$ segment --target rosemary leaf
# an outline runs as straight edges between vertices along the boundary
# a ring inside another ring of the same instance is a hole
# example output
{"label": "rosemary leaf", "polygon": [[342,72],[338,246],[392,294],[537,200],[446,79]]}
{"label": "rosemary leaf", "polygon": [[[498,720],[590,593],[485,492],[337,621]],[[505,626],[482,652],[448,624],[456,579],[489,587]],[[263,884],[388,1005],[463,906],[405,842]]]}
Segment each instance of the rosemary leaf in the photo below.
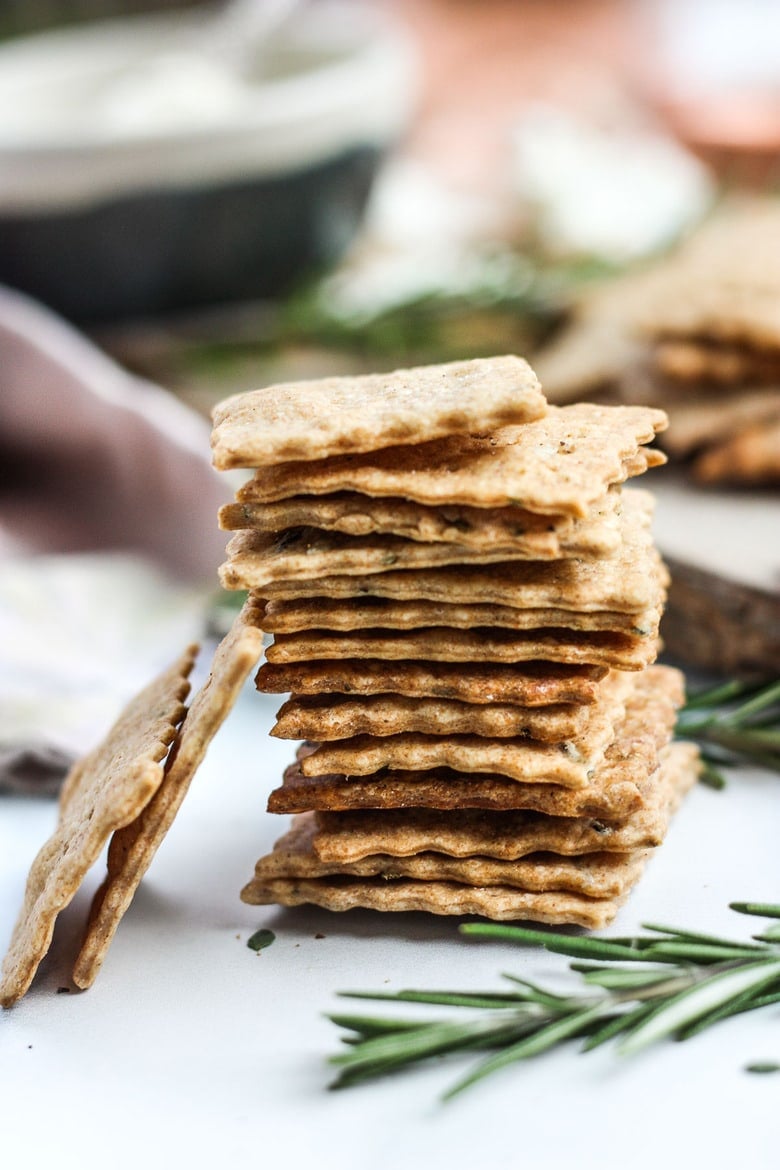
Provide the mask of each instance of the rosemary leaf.
{"label": "rosemary leaf", "polygon": [[780,918],[780,904],[775,904],[748,902],[730,902],[729,908],[743,914],[763,917]]}
{"label": "rosemary leaf", "polygon": [[662,1004],[641,1024],[629,1034],[618,1050],[625,1055],[634,1054],[658,1040],[669,1036],[749,989],[757,990],[780,977],[780,957],[773,960],[762,960],[731,970],[714,974],[697,985],[676,995]]}
{"label": "rosemary leaf", "polygon": [[491,1073],[518,1061],[528,1059],[547,1051],[562,1041],[581,1034],[591,1023],[604,1013],[604,1005],[598,1004],[593,1007],[576,1012],[564,1019],[550,1024],[526,1039],[521,1040],[480,1064],[468,1075],[459,1081],[445,1093],[443,1099],[448,1100]]}

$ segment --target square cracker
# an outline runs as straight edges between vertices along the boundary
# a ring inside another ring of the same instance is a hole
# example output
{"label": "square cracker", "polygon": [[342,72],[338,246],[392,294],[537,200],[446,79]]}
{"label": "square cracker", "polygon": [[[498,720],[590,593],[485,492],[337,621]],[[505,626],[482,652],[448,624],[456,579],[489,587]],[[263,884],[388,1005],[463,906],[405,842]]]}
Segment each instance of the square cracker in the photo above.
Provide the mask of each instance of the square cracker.
{"label": "square cracker", "polygon": [[724,483],[769,485],[780,483],[780,415],[741,430],[702,453],[694,462],[693,471],[695,478],[702,483]]}
{"label": "square cracker", "polygon": [[544,514],[585,517],[592,503],[603,496],[608,487],[644,470],[648,462],[636,458],[643,444],[649,443],[668,423],[663,411],[637,406],[601,406],[581,404],[550,408],[546,416],[521,426],[507,426],[493,432],[487,422],[450,438],[366,454],[311,461],[305,464],[293,462],[262,470],[237,493],[241,502],[269,502],[300,495],[329,495],[334,492],[352,491],[371,496],[401,497],[429,506],[464,505],[484,508],[513,506]]}
{"label": "square cracker", "polygon": [[320,380],[277,385],[234,396],[214,408],[213,461],[218,469],[267,467],[286,460],[312,460],[348,452],[367,452],[407,443],[415,444],[445,436],[494,429],[508,423],[523,423],[543,416],[547,407],[535,374],[523,359],[510,355],[353,377],[333,377]]}
{"label": "square cracker", "polygon": [[457,629],[488,627],[527,630],[549,628],[620,633],[643,637],[657,638],[661,613],[660,607],[633,614],[604,611],[582,612],[560,609],[529,609],[503,605],[479,604],[455,604],[423,600],[394,600],[368,596],[340,600],[318,597],[272,601],[266,604],[262,617],[263,629],[269,633],[295,633],[313,629],[344,631],[373,628],[392,630],[407,630],[442,626]]}
{"label": "square cracker", "polygon": [[615,898],[627,892],[639,877],[651,851],[638,851],[626,854],[593,853],[570,857],[541,853],[510,861],[481,857],[458,858],[430,852],[399,858],[380,853],[342,864],[321,861],[312,848],[317,829],[316,815],[311,811],[294,817],[290,831],[277,841],[272,852],[256,862],[254,878],[242,890],[241,899],[253,905],[263,896],[265,883],[275,879],[320,878],[340,874],[357,877],[410,878],[426,881],[450,881],[471,886],[506,886],[531,892],[569,891],[593,898]]}
{"label": "square cracker", "polygon": [[457,545],[477,551],[496,547],[506,547],[529,559],[550,559],[565,555],[605,556],[615,551],[620,541],[617,519],[621,504],[620,489],[612,488],[592,506],[586,518],[544,516],[514,507],[490,509],[461,506],[428,507],[399,497],[377,498],[352,492],[342,492],[327,496],[299,496],[271,503],[235,503],[224,505],[219,514],[220,527],[230,531],[247,529],[277,533],[290,529],[308,527],[360,537],[375,535],[395,536],[418,542]]}
{"label": "square cracker", "polygon": [[0,973],[0,1005],[9,1007],[24,995],[51,943],[56,917],[70,902],[113,831],[129,823],[144,808],[162,782],[163,762],[184,713],[183,701],[190,689],[187,680],[198,648],[192,645],[173,665],[139,693],[122,712],[102,743],[74,765],[64,787],[57,828],[36,856],[29,873],[22,907]]}
{"label": "square cracker", "polygon": [[102,964],[117,927],[153,857],[171,825],[211,741],[234,704],[243,684],[261,652],[262,634],[255,624],[254,602],[248,602],[235,620],[231,629],[216,650],[208,679],[193,700],[185,716],[166,764],[163,780],[151,800],[131,822],[114,833],[109,846],[106,878],[95,894],[84,939],[73,972],[74,983],[83,989],[91,986]]}
{"label": "square cracker", "polygon": [[[621,518],[621,546],[612,557],[591,559],[543,561],[515,560],[477,563],[476,553],[462,557],[449,545],[422,545],[399,538],[351,538],[322,534],[315,540],[293,536],[288,547],[270,542],[268,537],[241,534],[229,544],[230,558],[219,573],[225,588],[246,588],[261,592],[268,599],[316,596],[380,596],[403,600],[506,604],[515,608],[550,608],[628,612],[660,605],[659,586],[666,583],[650,533],[651,510],[646,493],[632,493],[626,499]],[[450,550],[457,561],[447,565],[448,555],[436,552],[443,567],[425,567],[428,550]],[[355,578],[351,585],[343,585],[343,577]],[[393,540],[394,550],[384,544]]]}
{"label": "square cracker", "polygon": [[404,732],[511,738],[521,737],[532,742],[552,744],[573,759],[587,759],[600,745],[613,737],[615,721],[623,715],[625,699],[635,685],[636,675],[613,670],[600,685],[598,702],[591,705],[575,704],[530,708],[504,703],[474,704],[437,698],[411,698],[390,694],[355,696],[334,694],[306,696],[294,695],[280,708],[271,734],[277,738],[326,742],[342,740],[358,735],[389,736]]}
{"label": "square cracker", "polygon": [[398,912],[420,911],[441,915],[476,915],[498,921],[529,920],[554,925],[575,925],[593,929],[600,929],[613,921],[621,900],[591,899],[579,894],[564,891],[539,893],[498,886],[472,886],[443,881],[377,877],[356,878],[339,875],[318,878],[276,878],[254,883],[252,892],[254,904],[279,904],[292,907],[310,903],[337,912],[358,908]]}
{"label": "square cracker", "polygon": [[480,740],[474,737],[398,736],[373,741],[368,737],[333,745],[305,745],[298,751],[298,762],[286,770],[282,787],[271,793],[268,806],[270,812],[287,813],[318,809],[383,808],[486,809],[530,809],[553,816],[624,818],[652,798],[652,777],[658,765],[659,751],[668,743],[684,693],[682,675],[669,667],[654,667],[644,673],[626,705],[625,715],[618,723],[613,741],[588,768],[569,760],[554,748],[510,740]]}
{"label": "square cracker", "polygon": [[602,819],[554,817],[531,811],[454,810],[443,816],[439,810],[405,809],[317,813],[317,830],[311,843],[318,859],[328,862],[350,862],[379,853],[395,856],[406,856],[431,851],[457,857],[480,856],[512,861],[541,851],[569,856],[596,852],[623,853],[659,846],[665,835],[671,814],[699,775],[699,759],[696,745],[675,742],[661,752],[661,764],[644,806],[626,820],[615,824]]}
{"label": "square cracker", "polygon": [[518,663],[528,661],[545,661],[568,664],[595,664],[627,670],[641,670],[656,659],[657,643],[655,639],[605,632],[584,632],[565,630],[512,631],[497,629],[450,630],[444,627],[407,631],[364,630],[358,633],[315,630],[305,633],[278,635],[266,652],[267,661],[275,664],[304,661],[371,658],[377,660],[418,660],[434,662]]}
{"label": "square cracker", "polygon": [[599,695],[598,685],[608,672],[606,667],[584,666],[565,666],[546,663],[524,663],[520,665],[402,662],[363,659],[277,665],[265,663],[256,676],[256,686],[262,692],[303,694],[344,693],[363,695],[391,693],[409,697],[437,697],[479,704],[510,703],[525,707],[537,707],[565,703],[596,703]]}

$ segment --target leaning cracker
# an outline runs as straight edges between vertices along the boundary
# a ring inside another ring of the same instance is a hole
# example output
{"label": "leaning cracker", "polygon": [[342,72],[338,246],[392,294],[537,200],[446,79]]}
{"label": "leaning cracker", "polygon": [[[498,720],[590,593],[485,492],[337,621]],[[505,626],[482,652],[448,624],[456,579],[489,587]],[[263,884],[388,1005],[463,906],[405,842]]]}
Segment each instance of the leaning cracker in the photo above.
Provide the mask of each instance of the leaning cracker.
{"label": "leaning cracker", "polygon": [[179,660],[132,699],[111,729],[102,744],[74,765],[66,783],[57,828],[34,860],[28,877],[23,904],[0,974],[0,1005],[8,1007],[24,995],[51,943],[56,917],[70,902],[111,833],[132,821],[151,799],[163,778],[163,762],[184,713],[183,701],[190,687],[187,681],[198,648],[191,645]]}
{"label": "leaning cracker", "polygon": [[257,690],[272,693],[292,692],[299,694],[345,693],[364,695],[392,693],[409,697],[438,697],[480,704],[499,702],[512,703],[525,707],[537,707],[565,703],[596,703],[599,696],[599,683],[608,673],[606,668],[591,666],[565,666],[546,663],[525,663],[518,665],[451,664],[447,663],[396,662],[362,659],[278,665],[264,663],[256,677]]}
{"label": "leaning cracker", "polygon": [[117,927],[153,857],[171,825],[197,769],[205,756],[208,746],[233,705],[247,676],[259,657],[262,645],[262,633],[256,626],[255,602],[249,600],[216,650],[208,680],[195,697],[185,717],[166,765],[163,781],[152,798],[135,819],[114,833],[108,850],[108,874],[93,899],[86,933],[73,972],[74,983],[83,989],[91,986],[102,964]]}
{"label": "leaning cracker", "polygon": [[337,491],[353,491],[372,496],[403,497],[429,506],[463,505],[487,508],[513,506],[544,514],[583,517],[611,484],[619,483],[648,464],[632,464],[641,448],[668,424],[663,411],[637,406],[601,406],[580,403],[572,406],[550,408],[546,417],[520,426],[508,426],[489,434],[490,427],[480,424],[478,436],[465,433],[455,437],[358,456],[343,456],[301,464],[293,462],[262,470],[236,494],[240,502],[268,502],[302,494],[327,495]]}
{"label": "leaning cracker", "polygon": [[232,397],[214,408],[213,460],[217,469],[268,467],[285,460],[311,460],[346,452],[367,452],[407,443],[413,444],[455,434],[492,430],[508,423],[522,423],[544,416],[546,403],[535,375],[524,359],[509,355],[346,378],[332,378],[273,386]]}
{"label": "leaning cracker", "polygon": [[427,851],[407,857],[394,857],[380,853],[342,864],[321,861],[314,852],[312,842],[317,830],[316,814],[307,812],[294,817],[290,831],[277,841],[271,854],[257,860],[254,877],[241,892],[242,901],[256,905],[258,894],[269,880],[284,878],[319,878],[341,874],[358,877],[410,878],[426,881],[435,880],[452,881],[469,886],[507,886],[531,892],[567,891],[597,898],[617,898],[632,887],[638,879],[650,855],[650,851],[621,854],[598,853],[567,857],[541,853],[513,861],[505,861],[483,857],[456,858]]}
{"label": "leaning cracker", "polygon": [[256,883],[253,888],[253,898],[256,904],[278,904],[289,906],[312,904],[337,912],[358,908],[398,912],[420,911],[441,915],[477,915],[498,921],[529,920],[554,925],[575,925],[598,930],[613,921],[621,900],[592,899],[570,892],[529,893],[506,887],[476,887],[441,881],[417,881],[413,879],[359,878],[337,876],[293,880],[281,878]]}

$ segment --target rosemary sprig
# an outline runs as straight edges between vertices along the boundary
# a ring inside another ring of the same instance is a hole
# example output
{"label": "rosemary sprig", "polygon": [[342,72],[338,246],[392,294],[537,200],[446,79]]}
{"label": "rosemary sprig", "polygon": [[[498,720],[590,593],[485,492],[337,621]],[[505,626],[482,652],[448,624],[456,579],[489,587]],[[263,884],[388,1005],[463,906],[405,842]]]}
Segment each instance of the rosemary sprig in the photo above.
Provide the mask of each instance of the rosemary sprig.
{"label": "rosemary sprig", "polygon": [[[500,992],[406,990],[397,993],[343,992],[344,997],[464,1008],[471,1013],[464,1018],[399,1019],[340,1013],[328,1017],[346,1031],[346,1050],[330,1059],[340,1072],[332,1087],[341,1088],[397,1071],[435,1056],[484,1050],[490,1052],[445,1093],[445,1100],[496,1071],[577,1039],[584,1053],[618,1039],[617,1052],[629,1056],[664,1038],[686,1039],[726,1018],[780,1002],[780,933],[769,927],[748,942],[652,924],[645,926],[647,934],[617,939],[601,939],[491,923],[473,923],[460,927],[463,934],[533,945],[580,960],[569,965],[585,985],[586,994],[561,995],[509,974],[504,976],[511,987]],[[739,912],[780,919],[780,904],[738,903],[730,906]]]}
{"label": "rosemary sprig", "polygon": [[703,761],[702,780],[711,786],[721,788],[726,783],[720,769],[742,763],[753,763],[780,773],[780,680],[764,685],[731,681],[690,696],[678,716],[676,733],[679,738],[693,740],[699,744]]}

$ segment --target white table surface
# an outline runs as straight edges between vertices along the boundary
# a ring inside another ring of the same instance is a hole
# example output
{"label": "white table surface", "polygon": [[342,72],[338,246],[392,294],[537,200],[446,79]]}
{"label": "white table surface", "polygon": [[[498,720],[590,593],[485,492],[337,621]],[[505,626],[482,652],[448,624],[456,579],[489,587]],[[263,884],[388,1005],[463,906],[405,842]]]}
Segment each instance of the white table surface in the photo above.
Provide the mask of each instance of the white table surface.
{"label": "white table surface", "polygon": [[[216,740],[117,935],[93,989],[63,994],[84,915],[100,874],[96,870],[59,922],[54,945],[27,997],[0,1018],[0,1166],[73,1168],[254,1165],[356,1168],[521,1166],[597,1168],[776,1168],[780,1154],[780,1075],[749,1075],[743,1067],[757,1060],[780,1061],[780,1009],[771,1008],[721,1025],[685,1044],[662,1044],[630,1060],[603,1049],[586,1057],[569,1048],[497,1074],[446,1106],[437,1097],[466,1068],[464,1060],[451,1060],[340,1093],[328,1092],[327,1056],[339,1049],[338,1031],[322,1014],[357,1006],[335,998],[338,989],[464,988],[497,989],[501,970],[559,981],[567,960],[541,951],[463,938],[454,921],[415,914],[397,916],[244,906],[238,895],[258,856],[269,849],[287,821],[264,813],[265,798],[292,756],[292,745],[266,735],[279,699],[255,694],[250,683]],[[780,779],[744,769],[721,794],[701,787],[692,793],[611,932],[625,934],[650,921],[746,937],[760,923],[727,910],[729,900],[780,901]],[[0,947],[10,935],[30,861],[53,825],[56,810],[50,802],[4,798],[0,802]],[[246,948],[247,937],[261,925],[275,930],[276,942],[258,955]],[[669,534],[689,505],[663,498],[661,524]],[[750,513],[767,534],[777,522],[777,504]],[[762,562],[767,552],[757,528],[750,546]]]}

